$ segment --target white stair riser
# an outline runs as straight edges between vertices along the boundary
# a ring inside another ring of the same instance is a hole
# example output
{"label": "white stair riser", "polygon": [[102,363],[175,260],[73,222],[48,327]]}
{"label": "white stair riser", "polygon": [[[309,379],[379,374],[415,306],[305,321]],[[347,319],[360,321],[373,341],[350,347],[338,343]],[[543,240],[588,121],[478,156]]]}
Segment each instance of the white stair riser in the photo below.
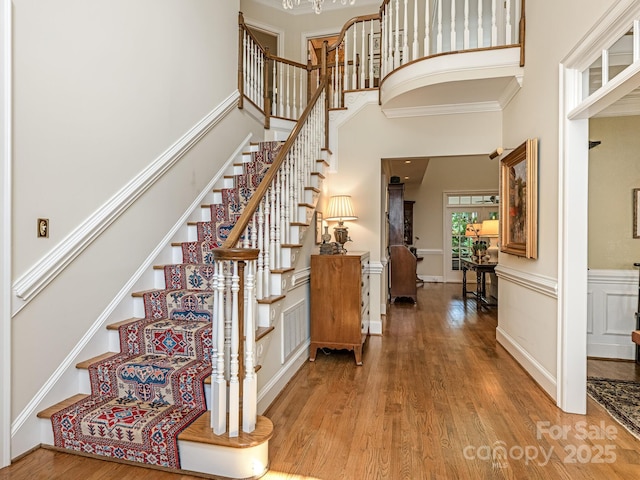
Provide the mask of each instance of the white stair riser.
{"label": "white stair riser", "polygon": [[302,244],[303,242],[304,237],[305,233],[309,227],[307,226],[295,225],[290,227],[291,235],[291,239],[292,243]]}
{"label": "white stair riser", "polygon": [[284,295],[289,289],[290,284],[293,273],[293,271],[288,271],[284,273],[272,273],[270,279],[270,291],[272,295]]}

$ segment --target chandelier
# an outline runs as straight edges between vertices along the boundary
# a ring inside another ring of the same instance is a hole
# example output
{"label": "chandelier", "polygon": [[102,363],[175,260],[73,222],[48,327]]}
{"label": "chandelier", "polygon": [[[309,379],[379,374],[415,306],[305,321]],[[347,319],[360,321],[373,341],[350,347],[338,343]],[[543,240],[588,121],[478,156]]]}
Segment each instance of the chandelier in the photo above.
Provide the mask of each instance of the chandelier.
{"label": "chandelier", "polygon": [[[306,0],[312,4],[313,11],[317,14],[321,13],[322,7],[324,0]],[[283,7],[285,10],[289,9],[293,9],[294,5],[300,5],[300,0],[283,0]],[[342,5],[350,4],[348,5],[354,5],[356,0],[340,0]],[[337,0],[333,0],[333,3],[336,3]]]}

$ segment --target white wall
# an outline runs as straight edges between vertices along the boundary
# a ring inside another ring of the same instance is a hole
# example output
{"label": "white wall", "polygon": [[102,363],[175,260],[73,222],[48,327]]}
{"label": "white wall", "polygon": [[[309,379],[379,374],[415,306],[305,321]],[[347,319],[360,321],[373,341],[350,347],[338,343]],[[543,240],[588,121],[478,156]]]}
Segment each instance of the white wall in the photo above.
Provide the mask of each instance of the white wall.
{"label": "white wall", "polygon": [[508,349],[522,361],[524,366],[543,386],[551,396],[556,397],[555,382],[557,371],[557,297],[553,290],[558,278],[558,149],[559,62],[613,2],[594,0],[569,0],[562,2],[526,2],[526,61],[523,87],[504,111],[504,147],[515,147],[528,138],[539,137],[539,181],[538,260],[528,260],[501,253],[499,261],[508,269],[509,278],[501,278],[499,285],[499,337]]}
{"label": "white wall", "polygon": [[[45,3],[28,0],[15,0],[14,13],[15,67],[13,241],[14,282],[27,269],[46,260],[52,251],[66,236],[102,208],[128,181],[145,170],[171,146],[236,91],[238,1],[212,2],[205,0],[76,1],[60,0]],[[145,192],[39,294],[12,319],[12,419],[19,415],[101,313],[251,130],[240,111],[234,110]],[[47,217],[51,220],[50,238],[36,239],[36,217]]]}
{"label": "white wall", "polygon": [[[492,151],[501,141],[501,116],[499,112],[431,117],[386,119],[376,102],[364,106],[352,117],[340,125],[336,141],[337,149],[333,150],[338,158],[336,173],[329,175],[328,179],[330,188],[329,195],[347,193],[352,195],[359,220],[349,223],[350,236],[353,240],[349,249],[371,252],[371,263],[384,262],[385,238],[385,226],[381,221],[380,206],[384,203],[385,189],[380,188],[382,172],[381,159],[399,157],[428,157],[477,155]],[[371,275],[371,314],[372,324],[378,323],[386,301],[386,293],[382,274],[378,276]]]}

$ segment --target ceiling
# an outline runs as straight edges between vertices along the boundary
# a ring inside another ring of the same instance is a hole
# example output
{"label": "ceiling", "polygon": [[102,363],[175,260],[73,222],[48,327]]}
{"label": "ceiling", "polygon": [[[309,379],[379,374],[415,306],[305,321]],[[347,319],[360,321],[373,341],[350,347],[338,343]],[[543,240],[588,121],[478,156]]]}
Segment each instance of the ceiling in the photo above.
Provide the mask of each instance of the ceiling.
{"label": "ceiling", "polygon": [[419,186],[422,182],[424,176],[426,172],[430,159],[427,157],[418,157],[406,158],[383,159],[382,161],[386,166],[386,170],[390,172],[390,176],[396,176],[400,177],[400,182],[410,186]]}
{"label": "ceiling", "polygon": [[[371,5],[373,14],[381,4],[383,0],[356,0],[354,5],[349,5],[349,1],[347,1],[346,5],[342,5],[341,0],[337,0],[334,4],[333,0],[324,0],[323,9],[324,10],[355,8],[361,7],[365,5]],[[293,10],[286,10],[287,13],[295,15],[313,13],[309,0],[300,0],[300,5],[295,5]],[[270,7],[279,9],[284,11],[282,0],[253,0],[253,1]]]}

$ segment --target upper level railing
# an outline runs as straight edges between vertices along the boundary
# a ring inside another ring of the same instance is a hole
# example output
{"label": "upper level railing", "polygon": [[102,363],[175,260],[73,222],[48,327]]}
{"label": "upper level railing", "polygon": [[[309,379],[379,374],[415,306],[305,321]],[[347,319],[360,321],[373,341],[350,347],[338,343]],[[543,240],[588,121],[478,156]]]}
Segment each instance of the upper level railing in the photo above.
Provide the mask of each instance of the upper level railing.
{"label": "upper level railing", "polygon": [[[353,18],[347,22],[340,33],[336,42],[328,47],[329,84],[331,88],[331,108],[344,108],[344,92],[379,87],[387,75],[407,64],[443,54],[519,45],[523,47],[525,29],[524,0],[384,0],[378,14]],[[521,65],[524,65],[524,48],[521,49]]]}
{"label": "upper level railing", "polygon": [[238,71],[241,109],[245,98],[255,105],[265,116],[265,128],[269,128],[269,117],[278,117],[293,120],[297,120],[302,113],[311,95],[310,76],[310,68],[306,65],[283,58],[272,55],[267,48],[262,46],[244,22],[243,15],[239,13],[239,67]]}

